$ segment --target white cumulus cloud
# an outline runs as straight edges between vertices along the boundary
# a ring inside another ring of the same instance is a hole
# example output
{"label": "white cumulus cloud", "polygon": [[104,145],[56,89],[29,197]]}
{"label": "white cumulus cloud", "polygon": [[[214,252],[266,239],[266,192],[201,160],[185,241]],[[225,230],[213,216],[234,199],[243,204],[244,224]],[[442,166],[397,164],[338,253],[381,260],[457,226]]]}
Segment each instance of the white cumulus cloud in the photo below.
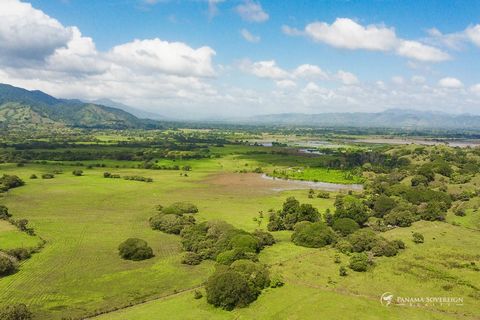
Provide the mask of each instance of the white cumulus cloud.
{"label": "white cumulus cloud", "polygon": [[324,22],[315,22],[305,25],[304,32],[288,26],[283,26],[282,31],[286,34],[292,36],[304,35],[310,38],[314,41],[324,43],[333,47],[351,50],[367,50],[374,51],[393,52],[401,56],[425,62],[438,62],[450,59],[449,54],[441,50],[432,46],[427,45],[417,41],[405,40],[398,37],[394,29],[383,25],[370,25],[364,26],[349,18],[338,18],[331,24]]}
{"label": "white cumulus cloud", "polygon": [[446,77],[439,80],[438,83],[439,86],[445,88],[454,88],[452,89],[462,88],[463,86],[463,84],[459,79],[451,77]]}

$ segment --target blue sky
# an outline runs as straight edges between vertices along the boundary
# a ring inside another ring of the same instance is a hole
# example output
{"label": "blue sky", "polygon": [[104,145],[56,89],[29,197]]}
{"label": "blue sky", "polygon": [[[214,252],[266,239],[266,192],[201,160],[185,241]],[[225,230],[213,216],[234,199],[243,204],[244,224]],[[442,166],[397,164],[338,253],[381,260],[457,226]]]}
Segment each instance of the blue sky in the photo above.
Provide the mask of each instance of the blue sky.
{"label": "blue sky", "polygon": [[287,112],[318,113],[336,111],[379,111],[392,108],[480,113],[480,1],[277,1],[235,0],[119,0],[115,1],[71,0],[3,0],[0,6],[0,53],[0,81],[35,89],[40,89],[60,97],[90,99],[108,98],[140,108],[176,117],[205,117]]}

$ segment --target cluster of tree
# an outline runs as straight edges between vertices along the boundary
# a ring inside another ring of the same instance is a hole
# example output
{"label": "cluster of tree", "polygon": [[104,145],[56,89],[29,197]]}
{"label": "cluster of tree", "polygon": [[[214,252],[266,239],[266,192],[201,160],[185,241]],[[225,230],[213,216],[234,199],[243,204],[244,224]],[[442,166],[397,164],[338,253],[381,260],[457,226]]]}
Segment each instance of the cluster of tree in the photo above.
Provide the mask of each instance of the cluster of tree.
{"label": "cluster of tree", "polygon": [[118,248],[119,254],[123,259],[137,261],[148,259],[154,256],[152,248],[148,246],[147,242],[141,239],[135,238],[129,238],[120,244]]}
{"label": "cluster of tree", "polygon": [[4,175],[0,177],[0,192],[5,192],[9,190],[10,189],[22,186],[25,184],[24,181],[17,176],[15,175],[10,175],[4,174]]}
{"label": "cluster of tree", "polygon": [[208,303],[227,310],[231,310],[237,307],[245,307],[257,299],[263,289],[270,286],[270,278],[268,270],[263,264],[257,263],[247,260],[242,259],[234,261],[231,265],[227,266],[221,265],[217,266],[216,271],[210,276],[205,285]]}
{"label": "cluster of tree", "polygon": [[237,260],[242,259],[248,259],[254,261],[257,259],[257,253],[267,246],[271,245],[275,242],[272,235],[267,232],[258,230],[253,233],[249,233],[243,230],[235,228],[231,225],[223,221],[210,221],[187,226],[180,232],[183,247],[186,252],[183,262],[189,264],[197,264],[206,259],[216,260],[220,264],[228,265]]}
{"label": "cluster of tree", "polygon": [[138,181],[145,182],[149,182],[147,183],[153,182],[153,179],[148,177],[138,176],[124,176],[123,179],[128,180]]}
{"label": "cluster of tree", "polygon": [[191,214],[199,212],[197,206],[188,202],[177,202],[165,207],[159,205],[157,206],[158,214],[150,218],[149,222],[151,227],[155,230],[159,230],[166,233],[176,234],[180,234],[181,231],[188,226],[195,224],[195,219]]}
{"label": "cluster of tree", "polygon": [[104,172],[103,175],[104,178],[120,178],[122,177],[118,174],[113,174],[109,172]]}
{"label": "cluster of tree", "polygon": [[13,304],[15,305],[10,305],[0,310],[0,320],[29,320],[33,319],[33,315],[29,310],[25,304]]}
{"label": "cluster of tree", "polygon": [[276,211],[271,211],[269,217],[269,222],[267,226],[269,231],[288,230],[292,230],[296,223],[303,221],[316,222],[320,220],[320,215],[317,209],[310,204],[300,204],[300,202],[293,197],[289,197],[283,204],[282,209]]}

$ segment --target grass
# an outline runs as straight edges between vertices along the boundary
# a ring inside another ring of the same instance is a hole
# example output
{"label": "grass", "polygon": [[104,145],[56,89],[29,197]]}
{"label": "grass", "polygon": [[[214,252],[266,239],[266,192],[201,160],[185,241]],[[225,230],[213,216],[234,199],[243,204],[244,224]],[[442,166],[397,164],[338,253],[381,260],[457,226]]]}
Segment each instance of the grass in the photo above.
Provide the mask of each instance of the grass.
{"label": "grass", "polygon": [[[160,317],[168,319],[316,319],[320,316],[326,319],[474,319],[480,317],[478,308],[480,275],[474,267],[480,265],[478,250],[480,235],[476,230],[465,228],[474,224],[475,213],[469,208],[466,217],[447,216],[450,223],[464,218],[464,227],[444,223],[418,222],[408,228],[399,228],[386,232],[384,236],[391,239],[403,239],[408,248],[393,258],[377,258],[375,267],[364,274],[350,271],[346,278],[338,275],[339,264],[334,263],[335,250],[331,248],[315,249],[296,246],[290,241],[291,231],[275,232],[277,243],[261,252],[258,259],[269,266],[271,274],[283,278],[286,283],[284,287],[266,290],[250,307],[229,312],[213,308],[204,299],[194,300],[192,288],[200,287],[214,269],[214,263],[208,261],[196,266],[181,265],[180,237],[151,230],[147,219],[154,214],[154,205],[166,205],[178,201],[188,201],[197,205],[200,211],[196,216],[198,221],[221,219],[248,231],[266,227],[269,208],[278,209],[287,196],[294,196],[302,202],[312,204],[322,212],[333,208],[334,194],[328,199],[308,198],[308,190],[275,191],[263,185],[249,186],[238,183],[244,176],[235,172],[260,166],[267,169],[282,167],[292,162],[292,155],[248,154],[253,148],[246,146],[229,146],[224,148],[212,148],[221,158],[194,160],[159,160],[160,164],[190,165],[192,169],[185,178],[178,171],[133,169],[130,162],[91,161],[109,164],[109,168],[82,169],[85,175],[77,178],[70,173],[76,166],[63,166],[56,164],[16,166],[12,164],[0,164],[0,173],[17,174],[28,183],[24,186],[11,190],[0,199],[1,203],[7,205],[16,219],[27,218],[39,236],[47,241],[42,251],[23,263],[16,274],[0,279],[0,306],[16,303],[27,303],[38,320],[85,316],[120,308],[124,309],[102,315],[97,319],[154,319]],[[385,307],[380,304],[380,295],[386,291],[405,296],[458,296],[464,298],[464,306]],[[155,258],[140,262],[124,261],[117,255],[117,245],[128,237],[138,237],[146,240],[154,250]],[[305,179],[341,183],[326,179],[341,179],[343,172],[313,168],[302,170]],[[0,247],[11,241],[15,247],[28,237],[0,221]],[[152,183],[103,178],[104,171],[126,175],[137,175],[154,178]],[[27,178],[33,173],[39,175],[57,168],[66,171],[49,180]],[[413,230],[425,235],[425,244],[417,245],[410,240]],[[214,177],[225,174],[226,184],[214,184]],[[348,257],[341,255],[342,265],[347,265]],[[302,159],[313,164],[314,158]],[[135,307],[123,308],[138,303]]]}
{"label": "grass", "polygon": [[363,181],[361,177],[354,175],[347,171],[323,168],[289,168],[284,170],[277,170],[269,175],[279,178],[299,180],[315,181],[330,182],[328,183],[348,184],[360,183]]}
{"label": "grass", "polygon": [[[307,199],[307,190],[276,193],[270,190],[257,193],[245,188],[224,189],[211,187],[205,179],[218,170],[219,163],[206,159],[204,163],[198,162],[188,177],[181,177],[177,171],[119,168],[109,171],[123,175],[139,175],[153,178],[155,182],[151,183],[102,178],[105,168],[84,169],[84,176],[76,177],[65,166],[65,173],[56,175],[53,180],[29,179],[29,175],[52,171],[55,165],[29,165],[19,168],[12,164],[0,165],[1,173],[16,174],[26,181],[26,185],[9,191],[0,201],[5,204],[16,219],[27,218],[37,234],[48,241],[42,251],[23,263],[18,273],[0,279],[0,306],[16,303],[27,303],[39,319],[60,319],[64,317],[77,317],[167,295],[202,284],[212,271],[213,264],[209,262],[203,263],[199,266],[185,266],[180,263],[181,253],[179,237],[151,230],[147,219],[154,214],[154,206],[160,203],[165,205],[177,201],[191,201],[199,207],[198,220],[221,219],[250,231],[267,226],[267,209],[280,207],[286,196],[291,195],[324,209],[332,206],[333,199]],[[129,237],[138,237],[146,240],[154,248],[155,257],[149,260],[138,262],[125,261],[119,258],[117,251],[118,244]],[[224,170],[234,170],[235,165],[222,159]],[[258,222],[259,211],[265,211],[265,217]]]}
{"label": "grass", "polygon": [[5,250],[17,248],[31,248],[35,247],[41,243],[41,240],[36,236],[30,236],[25,233],[18,230],[15,226],[11,225],[8,221],[0,220],[0,250]]}

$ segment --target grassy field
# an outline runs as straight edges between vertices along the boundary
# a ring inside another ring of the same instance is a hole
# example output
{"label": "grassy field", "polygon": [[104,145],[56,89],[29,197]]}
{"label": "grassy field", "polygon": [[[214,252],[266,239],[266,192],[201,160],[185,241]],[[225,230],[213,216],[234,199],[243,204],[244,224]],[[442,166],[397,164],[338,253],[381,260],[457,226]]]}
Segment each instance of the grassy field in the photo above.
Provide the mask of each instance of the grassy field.
{"label": "grassy field", "polygon": [[[444,223],[419,222],[410,228],[395,229],[387,233],[385,237],[404,240],[408,248],[397,257],[391,258],[378,258],[376,267],[365,273],[350,272],[347,277],[340,277],[338,273],[339,264],[333,263],[336,252],[332,249],[311,249],[295,246],[289,240],[289,232],[276,233],[278,244],[261,252],[260,261],[269,265],[271,274],[281,275],[287,283],[284,287],[266,290],[250,307],[229,312],[216,309],[206,303],[205,298],[194,300],[192,292],[187,292],[98,317],[98,319],[104,320],[151,319],[160,314],[166,318],[175,319],[318,319],[319,315],[326,319],[475,319],[479,317],[478,302],[478,272],[465,267],[451,267],[450,263],[456,262],[468,264],[472,261],[479,261],[478,251],[475,249],[480,240],[478,233],[466,230],[463,237],[459,237],[457,228]],[[464,306],[444,305],[410,307],[406,306],[381,306],[380,297],[384,292],[391,292],[399,296],[411,296],[418,297],[441,296],[460,297],[464,298]],[[424,244],[416,245],[411,240],[411,231],[419,231],[424,233],[426,240]],[[342,255],[342,263],[346,263],[347,256]]]}
{"label": "grassy field", "polygon": [[[59,319],[66,316],[80,316],[100,310],[106,310],[166,295],[200,285],[212,271],[213,264],[208,262],[195,266],[187,266],[180,263],[181,254],[179,237],[151,230],[147,219],[154,214],[154,205],[181,201],[191,201],[199,206],[198,220],[221,219],[250,231],[266,225],[266,219],[259,222],[252,220],[259,216],[259,211],[279,207],[287,195],[294,195],[303,200],[307,200],[307,191],[294,191],[279,193],[269,190],[249,190],[241,187],[223,188],[210,185],[207,179],[221,164],[209,161],[202,163],[198,162],[188,177],[181,177],[177,171],[125,169],[107,170],[124,175],[141,175],[155,179],[152,183],[103,178],[104,168],[84,169],[85,175],[81,177],[74,177],[70,171],[74,167],[58,166],[66,172],[48,180],[27,178],[33,173],[38,175],[53,170],[53,165],[28,165],[20,169],[14,165],[0,165],[0,171],[4,173],[17,174],[28,183],[23,187],[10,190],[1,201],[8,206],[14,218],[27,218],[38,234],[48,242],[43,250],[22,264],[19,273],[0,279],[0,306],[15,302],[27,303],[40,319]],[[142,262],[133,262],[120,259],[117,252],[117,245],[128,237],[139,237],[147,240],[154,250],[155,258]],[[1,228],[0,239],[11,237],[10,233],[14,232],[20,237],[28,237],[6,226]],[[332,200],[310,199],[317,207],[324,208],[331,206]],[[235,169],[235,162],[222,165],[230,170]],[[249,201],[244,201],[247,194]]]}
{"label": "grassy field", "polygon": [[[26,185],[9,191],[0,199],[0,203],[7,205],[15,219],[26,218],[47,244],[40,252],[21,264],[19,273],[0,279],[0,307],[14,303],[26,303],[39,320],[83,317],[116,309],[121,310],[100,315],[97,319],[317,319],[321,317],[327,319],[479,319],[479,271],[474,267],[480,265],[479,243],[478,216],[471,203],[464,218],[448,213],[447,222],[417,222],[412,227],[394,229],[383,234],[387,238],[403,240],[408,247],[394,258],[376,258],[376,266],[364,274],[349,271],[348,277],[340,277],[338,271],[340,265],[346,265],[349,257],[341,255],[341,264],[334,263],[335,250],[331,248],[313,249],[297,246],[290,241],[291,231],[275,232],[277,244],[262,251],[258,259],[269,266],[271,274],[283,278],[286,284],[282,288],[268,289],[249,307],[228,312],[214,308],[203,299],[193,299],[193,290],[201,287],[214,268],[214,262],[206,261],[195,267],[180,264],[182,254],[179,237],[151,230],[147,219],[155,214],[154,205],[166,205],[178,201],[190,201],[199,207],[198,221],[221,219],[248,231],[266,227],[268,209],[279,209],[286,197],[294,196],[302,202],[311,203],[322,212],[333,208],[334,194],[328,199],[308,198],[308,190],[278,190],[263,180],[254,185],[241,170],[250,171],[259,166],[268,170],[293,165],[298,159],[290,155],[250,154],[264,149],[247,146],[212,147],[212,153],[222,157],[197,160],[159,160],[159,164],[193,167],[186,177],[175,170],[147,170],[131,168],[139,163],[132,161],[81,161],[85,164],[104,163],[108,168],[82,168],[85,176],[77,177],[70,174],[75,166],[52,163],[44,165],[34,164],[18,167],[14,164],[0,164],[0,173],[16,174],[26,181]],[[385,291],[401,296],[450,296],[464,298],[464,306],[433,305],[416,307],[382,306],[379,298]],[[138,237],[146,240],[154,250],[155,258],[139,262],[121,260],[117,252],[118,244],[129,237]],[[0,220],[0,249],[35,245],[40,238],[27,236]],[[345,178],[344,173],[337,170],[305,169],[302,174],[305,179],[324,181]],[[154,178],[152,183],[103,178],[104,171],[125,175],[137,175]],[[29,175],[50,172],[56,168],[65,171],[51,180],[29,179]],[[411,240],[412,231],[419,231],[425,235],[425,244],[416,245]],[[305,165],[314,165],[315,158],[301,159]]]}

